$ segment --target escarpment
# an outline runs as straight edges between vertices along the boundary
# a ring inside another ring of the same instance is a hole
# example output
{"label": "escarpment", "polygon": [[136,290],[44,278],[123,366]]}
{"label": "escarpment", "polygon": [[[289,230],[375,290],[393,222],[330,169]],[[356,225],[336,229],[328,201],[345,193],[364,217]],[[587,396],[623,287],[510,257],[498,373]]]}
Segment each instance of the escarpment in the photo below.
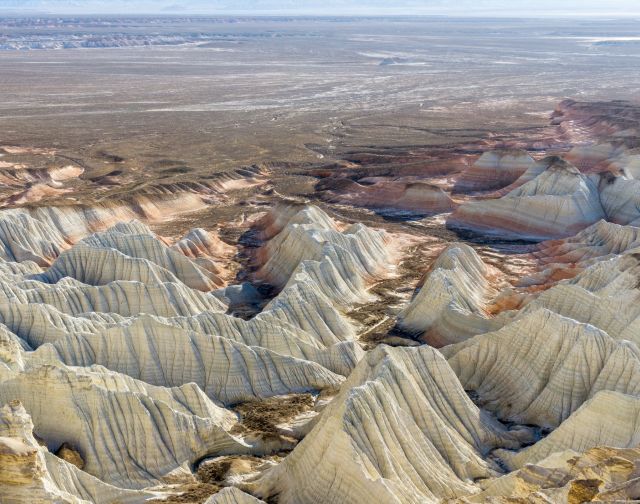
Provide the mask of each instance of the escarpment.
{"label": "escarpment", "polygon": [[409,211],[427,214],[438,214],[452,211],[456,205],[447,192],[440,187],[420,181],[404,181],[400,180],[386,181],[376,181],[370,184],[362,184],[346,179],[339,178],[335,179],[327,178],[317,185],[317,189],[324,191],[328,200],[335,203],[348,204],[386,211]]}

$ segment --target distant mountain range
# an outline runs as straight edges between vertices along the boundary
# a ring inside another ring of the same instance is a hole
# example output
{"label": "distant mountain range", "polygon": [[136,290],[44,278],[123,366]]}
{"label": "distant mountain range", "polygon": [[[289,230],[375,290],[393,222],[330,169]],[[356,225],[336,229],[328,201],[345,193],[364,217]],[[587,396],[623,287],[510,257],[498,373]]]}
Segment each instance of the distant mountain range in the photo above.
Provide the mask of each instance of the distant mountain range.
{"label": "distant mountain range", "polygon": [[485,13],[500,14],[518,13],[537,14],[552,14],[556,12],[582,14],[640,12],[637,0],[609,0],[605,2],[593,0],[523,0],[516,2],[505,0],[329,0],[161,0],[154,1],[146,0],[0,0],[0,11],[36,11],[56,13],[94,13],[152,13],[199,13],[244,12],[267,13],[382,14],[387,13],[400,14],[404,13],[463,14]]}

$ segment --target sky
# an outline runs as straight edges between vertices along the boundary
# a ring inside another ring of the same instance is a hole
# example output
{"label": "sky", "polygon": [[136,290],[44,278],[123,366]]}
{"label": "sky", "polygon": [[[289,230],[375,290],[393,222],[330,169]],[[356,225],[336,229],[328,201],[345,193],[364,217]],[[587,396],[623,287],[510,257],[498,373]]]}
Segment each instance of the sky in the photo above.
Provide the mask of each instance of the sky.
{"label": "sky", "polygon": [[364,15],[409,14],[472,15],[541,16],[568,15],[584,16],[597,15],[611,16],[640,15],[640,0],[432,0],[0,0],[0,13],[11,11],[17,12],[26,11],[60,14],[67,13],[154,13],[177,14],[195,13],[230,14],[307,14],[342,15],[357,14]]}

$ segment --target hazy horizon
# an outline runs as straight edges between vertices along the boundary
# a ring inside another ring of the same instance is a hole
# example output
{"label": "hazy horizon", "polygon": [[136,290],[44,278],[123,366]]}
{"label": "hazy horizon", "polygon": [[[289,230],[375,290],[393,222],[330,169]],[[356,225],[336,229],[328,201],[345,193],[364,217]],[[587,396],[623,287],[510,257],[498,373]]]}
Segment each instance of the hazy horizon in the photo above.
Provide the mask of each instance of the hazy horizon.
{"label": "hazy horizon", "polygon": [[635,1],[627,0],[613,0],[609,2],[565,0],[552,1],[548,0],[537,1],[525,0],[515,3],[502,0],[486,0],[482,1],[460,0],[456,2],[449,0],[402,0],[398,2],[390,2],[386,0],[324,0],[220,0],[212,2],[201,0],[162,0],[153,2],[142,0],[0,0],[0,13],[83,14],[164,14],[271,15],[418,15],[540,17],[555,16],[630,16],[640,15],[640,8]]}

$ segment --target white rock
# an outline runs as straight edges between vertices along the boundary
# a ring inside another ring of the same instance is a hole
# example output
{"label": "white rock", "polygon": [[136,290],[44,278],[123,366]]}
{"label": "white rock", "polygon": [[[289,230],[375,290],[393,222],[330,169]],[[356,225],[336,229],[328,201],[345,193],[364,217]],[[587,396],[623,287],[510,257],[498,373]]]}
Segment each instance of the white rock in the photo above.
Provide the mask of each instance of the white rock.
{"label": "white rock", "polygon": [[521,468],[526,464],[536,463],[554,453],[569,450],[582,452],[597,446],[607,446],[619,448],[634,447],[640,443],[640,428],[637,421],[640,416],[640,398],[610,391],[602,391],[589,400],[559,427],[545,438],[533,445],[517,453],[506,450],[496,450],[495,454],[511,469]]}
{"label": "white rock", "polygon": [[570,236],[602,219],[605,215],[600,203],[597,183],[594,179],[582,174],[574,167],[557,157],[546,170],[528,182],[497,199],[471,201],[463,204],[451,215],[448,221],[449,226],[477,231],[483,233],[505,237],[538,240]]}
{"label": "white rock", "polygon": [[634,179],[629,179],[623,176],[616,177],[608,173],[602,175],[600,183],[600,200],[606,216],[606,219],[617,224],[636,226],[640,226],[640,180]]}
{"label": "white rock", "polygon": [[38,444],[33,436],[33,425],[29,416],[19,402],[15,401],[0,408],[0,493],[0,500],[7,504],[22,504],[27,502],[37,504],[61,503],[70,504],[126,504],[140,503],[152,497],[150,493],[139,491],[121,489],[105,483],[52,454]]}
{"label": "white rock", "polygon": [[265,497],[278,493],[280,503],[297,503],[318,502],[318,495],[326,502],[358,503],[371,501],[387,503],[407,502],[416,503],[434,502],[474,492],[473,479],[495,474],[494,469],[482,456],[495,446],[515,447],[531,436],[525,431],[510,432],[476,408],[465,393],[444,358],[434,349],[427,347],[394,349],[380,346],[361,361],[343,387],[341,392],[323,411],[315,427],[283,462],[264,473],[251,487],[252,493]]}
{"label": "white rock", "polygon": [[279,354],[263,348],[249,346],[222,337],[207,335],[170,326],[148,317],[135,319],[130,325],[121,325],[89,335],[78,334],[60,338],[52,345],[41,346],[35,355],[47,354],[46,360],[58,359],[72,366],[90,366],[98,364],[153,385],[172,387],[195,382],[210,398],[228,405],[282,394],[309,392],[339,387],[342,378],[316,363]]}
{"label": "white rock", "polygon": [[205,504],[258,504],[264,502],[242,491],[235,487],[228,487],[221,490],[221,491],[208,498],[205,502]]}
{"label": "white rock", "polygon": [[533,424],[548,428],[556,428],[587,400],[601,390],[613,390],[640,397],[640,351],[636,345],[627,341],[616,341],[604,332],[590,325],[586,325],[545,310],[537,310],[495,332],[477,336],[462,343],[443,348],[442,351],[465,389],[475,391],[483,407],[495,412],[500,418],[522,424]]}
{"label": "white rock", "polygon": [[134,489],[157,484],[170,473],[179,470],[188,473],[189,466],[205,455],[260,451],[226,433],[237,421],[234,415],[211,402],[194,383],[177,388],[154,387],[102,368],[70,368],[59,364],[39,365],[34,363],[23,372],[5,373],[0,386],[0,402],[19,400],[32,418],[36,433],[45,440],[50,448],[55,449],[66,441],[76,447],[85,462],[84,471],[111,485]]}
{"label": "white rock", "polygon": [[489,269],[473,249],[465,244],[458,243],[451,245],[445,249],[431,266],[422,286],[410,303],[398,316],[398,325],[401,329],[420,336],[423,341],[437,347],[465,340],[473,335],[485,332],[495,327],[486,309],[489,299],[496,293],[487,280]]}

